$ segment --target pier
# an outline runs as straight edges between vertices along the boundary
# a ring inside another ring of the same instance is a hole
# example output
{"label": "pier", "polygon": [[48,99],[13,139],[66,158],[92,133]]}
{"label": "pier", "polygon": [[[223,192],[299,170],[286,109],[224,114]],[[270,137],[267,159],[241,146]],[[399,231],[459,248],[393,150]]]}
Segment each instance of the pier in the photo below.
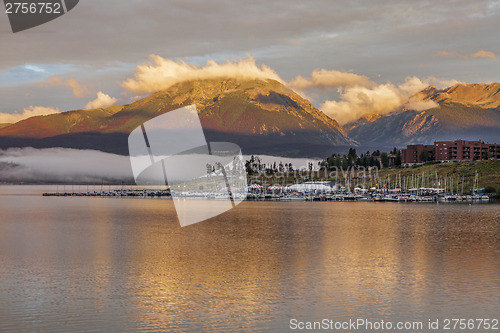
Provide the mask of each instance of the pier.
{"label": "pier", "polygon": [[100,191],[87,191],[83,192],[65,191],[47,192],[43,193],[43,196],[48,197],[131,197],[154,198],[171,198],[170,189],[157,190],[153,189],[114,189],[116,190]]}

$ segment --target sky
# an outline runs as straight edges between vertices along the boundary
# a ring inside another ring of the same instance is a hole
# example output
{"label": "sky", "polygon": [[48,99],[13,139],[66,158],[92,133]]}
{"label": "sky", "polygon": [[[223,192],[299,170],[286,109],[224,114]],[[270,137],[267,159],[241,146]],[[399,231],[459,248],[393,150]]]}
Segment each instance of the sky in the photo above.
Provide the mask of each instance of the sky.
{"label": "sky", "polygon": [[[22,32],[12,33],[6,14],[0,12],[0,122],[14,122],[29,116],[75,109],[104,107],[115,104],[125,104],[186,78],[209,77],[222,73],[255,77],[267,76],[279,80],[309,99],[320,109],[343,124],[352,121],[369,112],[388,112],[407,102],[410,96],[430,83],[442,88],[458,83],[500,82],[500,46],[498,34],[500,30],[500,0],[458,1],[404,1],[382,0],[317,1],[267,0],[244,1],[222,0],[200,1],[130,0],[82,0],[74,9],[56,20]],[[433,107],[419,104],[418,108]]]}

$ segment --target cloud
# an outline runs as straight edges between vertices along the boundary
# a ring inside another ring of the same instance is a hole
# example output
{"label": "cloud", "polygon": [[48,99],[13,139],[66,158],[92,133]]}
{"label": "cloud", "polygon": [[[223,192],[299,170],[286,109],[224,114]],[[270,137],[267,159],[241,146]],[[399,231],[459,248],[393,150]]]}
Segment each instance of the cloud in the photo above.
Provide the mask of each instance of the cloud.
{"label": "cloud", "polygon": [[29,106],[28,108],[24,108],[22,113],[18,113],[17,111],[13,113],[0,113],[0,123],[15,123],[28,118],[36,116],[48,115],[51,114],[58,113],[61,111],[57,108],[38,106]]}
{"label": "cloud", "polygon": [[453,79],[443,79],[432,76],[430,76],[425,79],[425,81],[430,83],[437,87],[439,89],[443,89],[448,88],[456,84],[463,83],[465,82]]}
{"label": "cloud", "polygon": [[472,58],[483,58],[496,59],[497,57],[497,55],[492,52],[488,51],[481,50],[471,55]]}
{"label": "cloud", "polygon": [[51,85],[64,86],[70,87],[72,89],[73,95],[77,98],[82,98],[88,95],[89,95],[90,91],[87,87],[83,86],[76,80],[72,78],[70,78],[66,80],[64,80],[57,76],[53,76],[49,78],[48,78],[46,82],[47,83]]}
{"label": "cloud", "polygon": [[439,105],[437,102],[430,100],[425,100],[427,101],[416,99],[410,98],[410,100],[403,106],[408,109],[418,111],[424,111],[432,108],[439,107]]}
{"label": "cloud", "polygon": [[87,182],[100,183],[105,180],[118,181],[122,180],[129,182],[133,181],[133,176],[128,156],[123,156],[91,150],[83,150],[59,148],[42,149],[28,148],[12,148],[4,151],[0,150],[0,174],[2,179],[10,181],[60,182],[70,182],[74,183],[83,182]]}
{"label": "cloud", "polygon": [[[101,90],[118,98],[115,82],[121,82],[134,77],[131,69],[142,63],[149,54],[156,54],[168,59],[178,59],[188,56],[192,59],[214,59],[219,63],[239,57],[245,58],[245,52],[251,52],[258,64],[265,64],[275,69],[282,78],[291,79],[300,74],[307,78],[313,68],[353,68],[359,74],[364,74],[375,80],[375,73],[392,82],[399,82],[409,75],[424,77],[431,75],[452,76],[468,82],[498,81],[499,69],[491,67],[491,61],[470,61],[474,68],[461,66],[460,61],[452,61],[441,67],[443,59],[432,57],[436,51],[445,50],[471,54],[483,49],[500,54],[496,46],[500,28],[499,7],[496,0],[474,1],[456,0],[450,7],[450,1],[434,2],[355,1],[322,1],[292,2],[283,0],[242,2],[229,6],[227,0],[214,0],[209,3],[198,0],[188,2],[176,1],[167,7],[161,0],[139,1],[109,1],[99,1],[99,6],[78,6],[78,15],[71,14],[72,20],[54,20],[49,24],[40,26],[19,38],[18,34],[2,34],[2,58],[0,66],[0,94],[5,111],[19,108],[20,97],[33,83],[54,75],[66,78],[70,76],[89,87],[96,87],[91,93]],[[33,98],[24,105],[55,105],[52,94],[40,89],[44,96],[37,100]],[[69,98],[58,95],[57,105],[63,109],[70,109],[79,104]],[[46,72],[37,72],[23,68],[26,64],[38,66]],[[433,64],[432,68],[418,67],[422,63]],[[106,30],[94,22],[107,22]],[[122,24],[133,20],[136,24]],[[57,41],[52,33],[57,31]],[[200,62],[184,61],[204,65]],[[20,68],[11,74],[10,70]]]}
{"label": "cloud", "polygon": [[435,52],[435,56],[439,57],[454,58],[462,58],[466,56],[460,54],[456,52],[444,51],[440,51],[436,53]]}
{"label": "cloud", "polygon": [[472,54],[467,55],[452,51],[441,51],[436,53],[435,56],[441,57],[452,58],[457,58],[466,60],[482,58],[487,59],[495,59],[499,57],[494,53],[490,51],[481,50],[477,52]]}
{"label": "cloud", "polygon": [[66,81],[66,84],[72,89],[74,96],[78,98],[82,98],[89,93],[89,89],[86,87],[82,86],[74,79],[71,78]]}
{"label": "cloud", "polygon": [[133,78],[128,79],[122,83],[122,87],[136,94],[142,94],[151,93],[166,89],[177,83],[192,80],[223,78],[223,77],[257,79],[273,79],[282,82],[278,74],[268,66],[263,65],[259,67],[251,57],[234,61],[229,61],[219,64],[210,59],[204,66],[190,65],[181,60],[175,61],[163,58],[157,55],[150,55],[151,63],[140,65],[136,67],[136,71]]}
{"label": "cloud", "polygon": [[[327,100],[319,107],[326,114],[336,120],[341,124],[345,124],[356,120],[366,115],[375,113],[384,114],[392,112],[409,102],[409,98],[427,87],[431,84],[426,80],[423,81],[416,77],[408,77],[402,84],[398,85],[391,83],[380,84],[373,87],[354,86],[339,90],[340,96],[340,101],[331,100]],[[420,112],[425,107],[434,107],[434,104],[428,103],[418,103],[414,100],[412,106],[418,107]]]}
{"label": "cloud", "polygon": [[334,70],[316,69],[311,74],[311,76],[306,78],[300,75],[288,82],[288,84],[291,88],[300,90],[312,88],[350,87],[356,86],[369,87],[375,85],[367,76],[355,74],[353,73]]}
{"label": "cloud", "polygon": [[110,96],[106,94],[101,91],[100,90],[97,94],[97,98],[89,102],[85,107],[85,109],[89,109],[106,108],[111,106],[116,103],[117,99]]}
{"label": "cloud", "polygon": [[439,106],[434,101],[424,101],[411,97],[426,88],[432,83],[441,89],[451,86],[460,82],[455,80],[445,80],[433,77],[422,80],[416,77],[407,77],[402,84],[396,85],[392,83],[378,84],[364,75],[334,70],[315,69],[309,77],[298,76],[288,82],[288,86],[295,89],[312,91],[317,89],[324,90],[328,88],[337,88],[339,100],[326,100],[319,106],[322,111],[342,124],[354,121],[366,115],[375,113],[380,114],[389,113],[401,107],[414,110],[420,111]]}
{"label": "cloud", "polygon": [[[90,183],[101,184],[102,181],[120,183],[125,182],[133,184],[134,180],[129,157],[91,150],[83,150],[63,148],[36,149],[31,148],[12,148],[5,150],[0,150],[0,178],[7,181],[42,182]],[[292,163],[295,168],[306,169],[311,161],[316,167],[318,160],[311,159],[292,158],[262,155],[260,157],[262,162],[267,164],[278,163]],[[250,156],[245,155],[243,159],[248,160]]]}

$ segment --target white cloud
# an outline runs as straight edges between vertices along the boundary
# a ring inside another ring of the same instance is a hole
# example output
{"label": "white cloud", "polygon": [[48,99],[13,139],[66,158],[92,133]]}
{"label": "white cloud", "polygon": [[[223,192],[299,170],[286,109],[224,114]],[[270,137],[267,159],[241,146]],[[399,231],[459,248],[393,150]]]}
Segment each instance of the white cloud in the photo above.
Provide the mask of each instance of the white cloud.
{"label": "white cloud", "polygon": [[460,83],[465,83],[463,82],[458,80],[452,79],[443,79],[432,76],[430,76],[425,79],[426,83],[427,82],[434,85],[435,86],[439,89],[444,89]]}
{"label": "white cloud", "polygon": [[354,86],[339,90],[340,96],[340,101],[330,100],[325,101],[320,107],[321,110],[341,124],[345,124],[356,120],[366,115],[377,113],[378,114],[384,114],[392,112],[404,105],[409,108],[414,107],[421,111],[436,106],[435,102],[409,101],[410,97],[423,90],[431,84],[428,80],[422,80],[416,77],[408,77],[402,84],[396,85],[392,83],[381,84],[371,87]]}
{"label": "white cloud", "polygon": [[350,87],[357,86],[369,87],[375,85],[367,76],[355,74],[356,73],[344,72],[335,70],[315,69],[311,74],[311,76],[306,78],[300,75],[291,80],[288,84],[291,88],[300,90],[312,88]]}
{"label": "white cloud", "polygon": [[136,67],[136,71],[133,78],[128,79],[121,85],[126,89],[137,94],[142,94],[151,93],[166,89],[177,83],[192,80],[210,79],[227,77],[236,78],[259,79],[273,79],[282,82],[278,74],[269,67],[264,65],[258,66],[253,58],[251,57],[234,61],[229,61],[219,64],[210,59],[204,66],[190,65],[181,60],[175,61],[163,58],[157,55],[150,55],[151,63],[140,65]]}
{"label": "white cloud", "polygon": [[25,65],[24,68],[38,73],[42,73],[46,72],[46,70],[38,66],[34,65]]}
{"label": "white cloud", "polygon": [[89,109],[106,108],[111,106],[116,103],[117,99],[110,96],[106,94],[101,91],[100,90],[97,94],[97,98],[89,102],[85,107],[85,109]]}
{"label": "white cloud", "polygon": [[11,113],[0,113],[0,123],[15,123],[28,118],[36,116],[40,116],[52,114],[61,112],[58,108],[38,106],[29,106],[28,108],[24,108],[22,113],[17,112]]}
{"label": "white cloud", "polygon": [[432,83],[441,89],[451,86],[460,82],[455,80],[445,80],[434,77],[429,77],[423,80],[416,77],[407,77],[404,82],[398,85],[392,83],[378,84],[371,80],[366,76],[353,73],[334,70],[315,69],[309,77],[298,76],[288,82],[288,86],[295,89],[311,91],[325,90],[325,88],[337,88],[339,100],[325,100],[320,106],[321,110],[341,124],[349,123],[369,114],[386,114],[404,106],[408,109],[420,111],[439,106],[434,101],[423,101],[411,97],[426,88]]}

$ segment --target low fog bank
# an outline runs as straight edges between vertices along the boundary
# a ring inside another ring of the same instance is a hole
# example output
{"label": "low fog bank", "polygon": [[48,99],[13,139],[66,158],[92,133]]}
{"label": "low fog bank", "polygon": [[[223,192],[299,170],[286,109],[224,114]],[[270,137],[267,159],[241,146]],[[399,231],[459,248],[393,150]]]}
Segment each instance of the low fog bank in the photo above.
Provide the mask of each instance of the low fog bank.
{"label": "low fog bank", "polygon": [[11,148],[6,150],[0,150],[0,182],[15,183],[21,182],[32,183],[91,183],[95,184],[124,183],[134,183],[129,157],[91,150],[82,150],[62,148],[37,149],[33,148]]}
{"label": "low fog bank", "polygon": [[[34,183],[46,184],[50,183],[85,184],[135,184],[129,158],[128,156],[117,155],[93,150],[83,150],[62,148],[37,149],[33,148],[12,148],[5,150],[0,150],[0,183]],[[296,168],[308,168],[309,162],[313,163],[315,170],[318,166],[318,160],[313,159],[280,157],[264,155],[258,155],[262,163],[268,164],[291,163]],[[244,156],[244,161],[249,160],[251,156]]]}

